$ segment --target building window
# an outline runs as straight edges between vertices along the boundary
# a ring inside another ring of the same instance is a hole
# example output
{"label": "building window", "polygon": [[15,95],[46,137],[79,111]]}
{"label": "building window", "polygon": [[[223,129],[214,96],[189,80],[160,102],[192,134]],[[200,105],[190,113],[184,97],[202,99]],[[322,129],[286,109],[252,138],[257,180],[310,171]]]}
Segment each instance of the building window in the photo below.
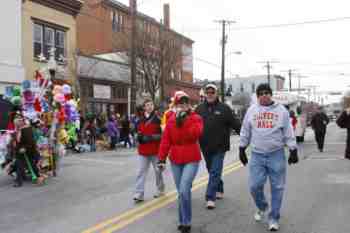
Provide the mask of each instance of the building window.
{"label": "building window", "polygon": [[256,92],[255,91],[255,83],[252,83],[251,87],[252,89],[252,93]]}
{"label": "building window", "polygon": [[34,57],[37,58],[42,54],[46,59],[49,59],[49,53],[51,48],[55,48],[55,59],[58,61],[62,61],[62,58],[65,57],[65,53],[66,45],[65,41],[66,39],[66,32],[55,28],[53,27],[35,23],[34,25],[33,32],[34,37],[33,40]]}
{"label": "building window", "polygon": [[113,32],[119,32],[123,30],[123,26],[125,22],[124,23],[124,19],[123,15],[118,13],[119,12],[114,11],[111,13],[112,27]]}

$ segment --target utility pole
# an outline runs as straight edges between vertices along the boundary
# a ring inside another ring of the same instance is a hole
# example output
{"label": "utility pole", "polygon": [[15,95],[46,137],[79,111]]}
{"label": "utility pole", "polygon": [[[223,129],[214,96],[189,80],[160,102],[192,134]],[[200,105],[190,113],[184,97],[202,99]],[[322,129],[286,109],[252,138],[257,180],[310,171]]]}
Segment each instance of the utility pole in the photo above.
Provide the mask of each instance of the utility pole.
{"label": "utility pole", "polygon": [[134,113],[136,109],[136,64],[136,32],[136,24],[137,0],[130,0],[130,4],[131,22],[131,36],[130,57],[131,77],[131,82],[130,105],[130,109],[131,113]]}
{"label": "utility pole", "polygon": [[300,95],[301,89],[301,80],[302,78],[306,78],[309,76],[304,76],[300,74],[298,76],[298,95]]}
{"label": "utility pole", "polygon": [[222,43],[221,41],[222,49],[222,56],[221,75],[221,100],[224,104],[225,100],[225,46],[227,42],[226,27],[226,25],[228,25],[236,22],[228,20],[217,20],[216,23],[218,23],[222,24]]}
{"label": "utility pole", "polygon": [[287,69],[289,70],[285,70],[281,72],[288,72],[289,80],[289,92],[293,91],[292,90],[292,75],[295,70],[296,72],[296,69]]}
{"label": "utility pole", "polygon": [[263,67],[267,69],[267,81],[270,86],[271,86],[271,76],[270,72],[271,68],[272,68],[271,63],[277,63],[277,61],[261,61],[257,63],[265,63],[267,64]]}

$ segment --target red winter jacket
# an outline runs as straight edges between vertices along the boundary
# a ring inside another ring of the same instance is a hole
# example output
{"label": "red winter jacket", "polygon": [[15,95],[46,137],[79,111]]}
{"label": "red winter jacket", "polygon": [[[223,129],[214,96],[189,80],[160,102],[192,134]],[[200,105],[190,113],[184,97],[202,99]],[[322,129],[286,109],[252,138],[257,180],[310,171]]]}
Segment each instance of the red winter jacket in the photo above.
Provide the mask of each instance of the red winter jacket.
{"label": "red winter jacket", "polygon": [[[161,134],[160,121],[159,117],[153,112],[148,118],[144,118],[139,122],[138,127],[138,133],[144,135],[144,136],[159,135]],[[141,144],[139,144],[138,149],[138,153],[143,156],[146,156],[157,155],[159,150],[160,138],[159,140],[153,141],[147,143]]]}
{"label": "red winter jacket", "polygon": [[201,160],[201,153],[200,149],[199,140],[203,130],[203,123],[202,119],[199,115],[192,111],[186,118],[182,126],[178,128],[176,125],[176,118],[175,114],[171,117],[166,125],[165,130],[163,134],[159,151],[159,160],[166,160],[168,153],[170,161],[176,164],[182,164],[194,162],[197,162]]}

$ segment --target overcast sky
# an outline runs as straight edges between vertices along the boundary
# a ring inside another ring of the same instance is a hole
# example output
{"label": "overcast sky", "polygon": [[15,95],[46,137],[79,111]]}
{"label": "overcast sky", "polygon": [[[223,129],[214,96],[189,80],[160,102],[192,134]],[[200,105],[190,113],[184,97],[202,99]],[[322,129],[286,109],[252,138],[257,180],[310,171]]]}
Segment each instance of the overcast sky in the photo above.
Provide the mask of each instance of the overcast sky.
{"label": "overcast sky", "polygon": [[[195,40],[194,49],[194,77],[198,79],[220,80],[221,51],[220,46],[221,34],[221,26],[213,21],[224,19],[237,21],[227,29],[228,40],[227,53],[241,51],[242,55],[231,54],[227,56],[227,70],[226,77],[232,77],[236,74],[243,76],[255,74],[266,74],[266,69],[257,62],[269,60],[278,61],[273,66],[272,73],[287,76],[285,72],[280,72],[290,68],[308,77],[301,80],[303,85],[319,85],[319,90],[345,90],[350,83],[350,51],[349,47],[350,41],[350,0],[344,0],[239,0],[218,0],[214,1],[204,0],[138,0],[139,10],[159,20],[162,16],[162,4],[170,2],[171,20],[171,28]],[[306,24],[294,26],[253,29],[246,29],[253,26],[283,24],[328,19],[340,18],[349,16],[349,19],[324,23]],[[218,65],[218,67],[204,63],[201,59]],[[293,86],[297,87],[297,81],[295,77]],[[120,0],[127,5],[129,0]]]}

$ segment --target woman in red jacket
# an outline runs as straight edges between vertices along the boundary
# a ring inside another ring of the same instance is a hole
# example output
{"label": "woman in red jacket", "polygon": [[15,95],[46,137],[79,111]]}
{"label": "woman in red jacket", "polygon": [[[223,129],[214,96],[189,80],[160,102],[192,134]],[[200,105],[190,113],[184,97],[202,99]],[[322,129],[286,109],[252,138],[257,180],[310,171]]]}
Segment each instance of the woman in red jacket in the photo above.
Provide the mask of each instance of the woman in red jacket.
{"label": "woman in red jacket", "polygon": [[135,202],[139,202],[144,200],[144,192],[145,180],[151,163],[153,167],[155,172],[157,192],[154,196],[156,198],[164,194],[164,183],[161,171],[157,167],[159,146],[161,137],[161,132],[160,121],[159,117],[155,114],[154,109],[154,105],[152,100],[145,100],[143,104],[144,112],[138,125],[137,130],[138,134],[137,138],[139,143],[138,150],[139,155],[140,166],[136,181],[136,187],[135,194],[133,198]]}
{"label": "woman in red jacket", "polygon": [[199,137],[201,136],[203,128],[203,123],[201,117],[191,110],[189,102],[189,96],[183,91],[175,93],[176,114],[171,117],[167,123],[163,134],[159,151],[159,162],[158,166],[161,170],[165,168],[165,163],[168,153],[174,179],[178,194],[178,202],[179,224],[178,229],[183,233],[189,233],[191,229],[192,210],[191,201],[191,190],[193,181],[198,171],[199,163],[201,159],[201,155],[199,143]]}

